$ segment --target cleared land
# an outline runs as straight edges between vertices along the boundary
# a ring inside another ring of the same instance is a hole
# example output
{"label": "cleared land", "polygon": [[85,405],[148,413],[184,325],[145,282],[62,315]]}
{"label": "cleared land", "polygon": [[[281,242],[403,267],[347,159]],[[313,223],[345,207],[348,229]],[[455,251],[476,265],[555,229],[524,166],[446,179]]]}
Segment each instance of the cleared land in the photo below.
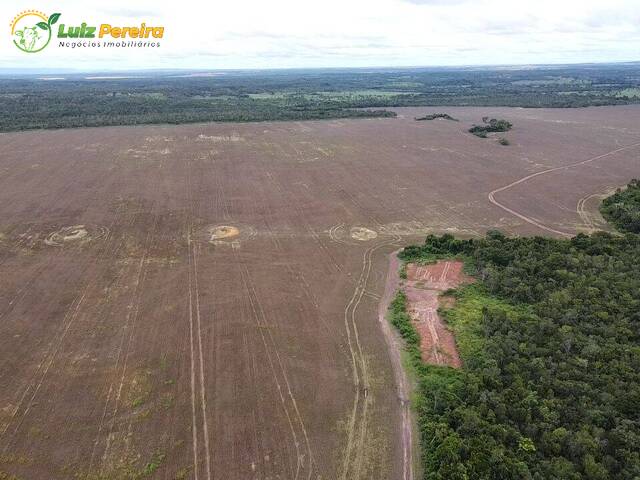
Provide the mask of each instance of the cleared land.
{"label": "cleared land", "polygon": [[[460,122],[414,122],[424,108],[397,109],[399,118],[272,123],[103,128],[0,134],[0,471],[25,479],[210,478],[405,478],[401,400],[397,399],[391,363],[378,321],[378,304],[385,287],[387,254],[434,231],[474,235],[494,227],[518,234],[570,234],[593,229],[597,206],[595,198],[639,175],[640,161],[640,107],[628,106],[565,110],[537,110],[498,108],[447,108]],[[484,116],[511,120],[510,148],[472,136],[466,130]]]}
{"label": "cleared land", "polygon": [[423,362],[438,365],[445,365],[458,368],[462,365],[453,334],[446,326],[438,314],[438,309],[442,300],[440,296],[443,292],[456,287],[469,280],[462,274],[463,263],[459,261],[440,261],[434,264],[424,265],[410,263],[406,265],[407,279],[404,283],[403,290],[407,296],[408,312],[419,335],[421,340],[420,344]]}

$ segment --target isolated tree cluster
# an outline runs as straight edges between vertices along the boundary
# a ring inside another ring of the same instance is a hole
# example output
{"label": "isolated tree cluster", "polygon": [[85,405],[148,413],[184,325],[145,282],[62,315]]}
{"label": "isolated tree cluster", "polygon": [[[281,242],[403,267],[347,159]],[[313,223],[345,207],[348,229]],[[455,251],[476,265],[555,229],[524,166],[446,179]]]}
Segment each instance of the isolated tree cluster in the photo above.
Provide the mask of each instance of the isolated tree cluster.
{"label": "isolated tree cluster", "polygon": [[477,136],[482,138],[486,138],[489,133],[500,132],[504,132],[508,131],[512,128],[512,124],[508,121],[503,119],[499,119],[484,117],[483,120],[483,125],[475,125],[470,128],[469,132]]}

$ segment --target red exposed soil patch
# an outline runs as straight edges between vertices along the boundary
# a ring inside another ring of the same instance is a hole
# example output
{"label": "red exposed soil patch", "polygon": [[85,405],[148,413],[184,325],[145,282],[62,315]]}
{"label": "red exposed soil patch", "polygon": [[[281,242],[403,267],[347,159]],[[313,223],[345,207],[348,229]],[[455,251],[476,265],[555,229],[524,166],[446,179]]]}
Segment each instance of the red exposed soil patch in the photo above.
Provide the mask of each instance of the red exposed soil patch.
{"label": "red exposed soil patch", "polygon": [[462,365],[456,346],[455,339],[452,333],[444,324],[438,314],[438,307],[445,302],[451,303],[451,298],[441,298],[441,292],[472,280],[462,273],[463,264],[459,261],[440,261],[435,264],[427,265],[407,264],[407,280],[404,287],[407,297],[409,313],[412,319],[413,323],[421,338],[421,344],[422,358],[426,363],[451,366],[458,369]]}

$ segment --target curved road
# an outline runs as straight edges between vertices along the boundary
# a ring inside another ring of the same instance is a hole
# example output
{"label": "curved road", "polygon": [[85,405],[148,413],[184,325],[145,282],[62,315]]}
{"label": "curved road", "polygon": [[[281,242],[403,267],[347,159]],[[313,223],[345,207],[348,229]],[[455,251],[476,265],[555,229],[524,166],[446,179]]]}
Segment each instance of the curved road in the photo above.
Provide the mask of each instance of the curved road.
{"label": "curved road", "polygon": [[578,162],[568,165],[550,168],[533,174],[528,175],[507,185],[494,190],[487,195],[490,202],[507,212],[541,229],[566,237],[570,237],[574,235],[544,225],[529,217],[506,206],[495,199],[495,194],[509,189],[517,185],[525,182],[535,177],[561,170],[565,170],[590,163],[623,151],[631,149],[640,146],[640,142],[638,142],[627,146],[618,148],[603,154]]}

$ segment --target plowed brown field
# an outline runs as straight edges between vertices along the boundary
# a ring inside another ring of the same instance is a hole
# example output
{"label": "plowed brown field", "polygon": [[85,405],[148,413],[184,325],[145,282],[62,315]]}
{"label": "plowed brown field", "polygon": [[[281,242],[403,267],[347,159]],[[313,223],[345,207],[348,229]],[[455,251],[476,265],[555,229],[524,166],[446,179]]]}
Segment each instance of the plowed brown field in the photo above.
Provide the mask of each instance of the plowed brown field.
{"label": "plowed brown field", "polygon": [[[535,110],[496,108],[445,108],[462,122],[415,122],[412,117],[442,108],[399,109],[400,118],[311,122],[101,128],[0,134],[0,472],[26,480],[151,478],[242,479],[396,479],[405,477],[401,402],[393,389],[394,376],[376,313],[386,279],[387,254],[434,231],[476,236],[493,227],[520,234],[570,234],[599,227],[596,197],[640,174],[640,107],[606,107],[575,110]],[[469,135],[465,129],[487,115],[513,121],[509,147]]]}

